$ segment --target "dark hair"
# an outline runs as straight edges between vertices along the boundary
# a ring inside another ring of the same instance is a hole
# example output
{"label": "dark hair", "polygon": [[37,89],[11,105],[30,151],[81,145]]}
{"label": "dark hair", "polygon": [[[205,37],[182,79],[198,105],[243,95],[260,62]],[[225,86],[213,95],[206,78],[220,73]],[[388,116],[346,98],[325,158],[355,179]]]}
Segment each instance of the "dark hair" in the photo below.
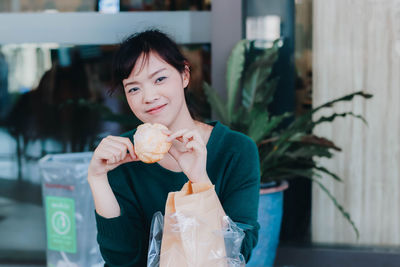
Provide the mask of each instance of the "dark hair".
{"label": "dark hair", "polygon": [[185,66],[189,66],[187,59],[183,56],[175,42],[164,33],[156,29],[152,29],[137,33],[130,36],[122,42],[114,57],[112,72],[112,86],[110,90],[110,95],[119,89],[123,89],[122,81],[128,77],[134,67],[139,56],[143,53],[145,59],[147,59],[150,52],[155,52],[166,62],[175,68],[179,73],[183,73],[185,69]]}

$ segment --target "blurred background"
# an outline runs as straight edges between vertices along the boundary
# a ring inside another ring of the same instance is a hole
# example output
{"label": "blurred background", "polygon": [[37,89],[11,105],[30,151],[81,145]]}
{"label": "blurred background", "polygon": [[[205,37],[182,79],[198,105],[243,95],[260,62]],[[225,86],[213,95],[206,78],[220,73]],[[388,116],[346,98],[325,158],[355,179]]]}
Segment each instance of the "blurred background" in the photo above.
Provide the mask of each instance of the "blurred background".
{"label": "blurred background", "polygon": [[321,188],[314,185],[310,179],[290,179],[288,189],[284,191],[283,214],[275,266],[400,266],[400,256],[400,112],[398,102],[400,98],[400,60],[400,2],[395,0],[335,0],[113,0],[0,0],[0,266],[46,266],[46,223],[38,161],[47,154],[92,151],[104,136],[120,134],[135,127],[139,122],[131,113],[122,93],[109,95],[112,59],[118,43],[129,34],[152,27],[156,27],[170,34],[180,45],[192,68],[187,100],[199,120],[211,120],[216,118],[203,88],[203,81],[211,84],[222,97],[226,97],[226,64],[232,48],[241,39],[255,40],[260,48],[272,47],[275,40],[281,40],[278,57],[274,63],[272,76],[279,77],[272,103],[268,104],[269,113],[279,115],[290,111],[297,117],[304,115],[315,107],[332,99],[357,91],[372,93],[374,97],[367,101],[360,99],[336,106],[334,110],[339,113],[344,109],[362,115],[369,124],[345,117],[316,127],[314,132],[331,140],[342,149],[334,158],[317,159],[344,180],[340,183],[329,180],[323,183],[350,215],[361,235],[358,239],[352,227]]}

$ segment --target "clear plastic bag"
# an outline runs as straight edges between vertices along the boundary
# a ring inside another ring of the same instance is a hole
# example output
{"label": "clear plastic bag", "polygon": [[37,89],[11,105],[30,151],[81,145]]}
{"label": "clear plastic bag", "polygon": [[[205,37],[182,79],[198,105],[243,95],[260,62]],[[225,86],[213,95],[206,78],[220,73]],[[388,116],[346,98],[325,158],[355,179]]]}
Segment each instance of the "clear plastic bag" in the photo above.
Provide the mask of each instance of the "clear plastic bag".
{"label": "clear plastic bag", "polygon": [[92,152],[86,152],[82,153],[55,154],[44,156],[39,163],[42,175],[42,190],[46,216],[47,248],[47,266],[52,267],[99,267],[104,265],[96,239],[97,232],[94,214],[94,205],[87,180],[87,171],[90,160],[92,156]]}
{"label": "clear plastic bag", "polygon": [[[235,224],[228,216],[221,216],[222,230],[215,230],[210,233],[204,232],[204,228],[208,228],[207,222],[196,216],[186,215],[180,212],[168,214],[166,219],[171,225],[168,227],[164,228],[164,218],[161,212],[156,212],[153,217],[150,232],[150,236],[147,267],[159,267],[162,261],[161,258],[167,254],[172,253],[173,257],[167,256],[168,260],[164,260],[161,267],[173,267],[178,266],[183,267],[182,263],[189,267],[198,267],[202,266],[213,267],[237,267],[245,266],[245,260],[243,256],[240,252],[242,242],[245,235],[242,229]],[[180,244],[177,246],[173,246],[166,250],[162,251],[161,247],[163,238],[163,232],[165,228],[169,236],[177,239]],[[222,247],[219,240],[222,240]],[[216,247],[215,243],[219,243]]]}

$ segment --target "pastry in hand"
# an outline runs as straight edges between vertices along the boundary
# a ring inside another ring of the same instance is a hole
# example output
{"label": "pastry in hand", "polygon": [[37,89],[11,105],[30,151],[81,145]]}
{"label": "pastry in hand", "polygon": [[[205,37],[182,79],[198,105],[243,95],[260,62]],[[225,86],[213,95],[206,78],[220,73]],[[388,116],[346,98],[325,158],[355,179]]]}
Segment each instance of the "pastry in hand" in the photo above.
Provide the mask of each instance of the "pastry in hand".
{"label": "pastry in hand", "polygon": [[136,131],[134,135],[134,148],[136,154],[140,160],[146,163],[152,163],[156,162],[160,160],[164,157],[164,154],[168,152],[172,144],[166,140],[168,135],[163,132],[162,129],[168,130],[167,126],[157,123],[152,124],[150,123],[145,123],[138,126]]}

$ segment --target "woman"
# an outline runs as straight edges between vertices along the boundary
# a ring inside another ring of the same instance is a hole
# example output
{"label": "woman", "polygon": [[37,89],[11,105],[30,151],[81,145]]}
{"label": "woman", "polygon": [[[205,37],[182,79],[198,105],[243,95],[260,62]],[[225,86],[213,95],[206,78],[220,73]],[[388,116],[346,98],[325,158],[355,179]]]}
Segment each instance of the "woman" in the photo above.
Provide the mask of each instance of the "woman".
{"label": "woman", "polygon": [[170,130],[166,132],[172,142],[172,147],[162,160],[156,163],[148,164],[139,161],[134,153],[133,140],[134,130],[120,136],[109,136],[103,139],[94,152],[88,171],[88,178],[95,204],[99,246],[107,266],[146,266],[147,254],[151,221],[154,213],[158,211],[164,212],[168,192],[179,191],[188,179],[193,183],[204,182],[214,184],[216,192],[226,214],[235,222],[246,229],[241,251],[247,262],[257,241],[259,225],[257,219],[260,174],[258,152],[255,143],[245,135],[231,130],[219,122],[204,123],[194,120],[191,116],[185,101],[184,92],[189,83],[190,73],[188,62],[180,52],[177,45],[163,33],[156,30],[149,30],[132,36],[122,43],[116,55],[113,70],[117,87],[121,87],[125,94],[128,103],[133,113],[143,122],[164,124]]}

